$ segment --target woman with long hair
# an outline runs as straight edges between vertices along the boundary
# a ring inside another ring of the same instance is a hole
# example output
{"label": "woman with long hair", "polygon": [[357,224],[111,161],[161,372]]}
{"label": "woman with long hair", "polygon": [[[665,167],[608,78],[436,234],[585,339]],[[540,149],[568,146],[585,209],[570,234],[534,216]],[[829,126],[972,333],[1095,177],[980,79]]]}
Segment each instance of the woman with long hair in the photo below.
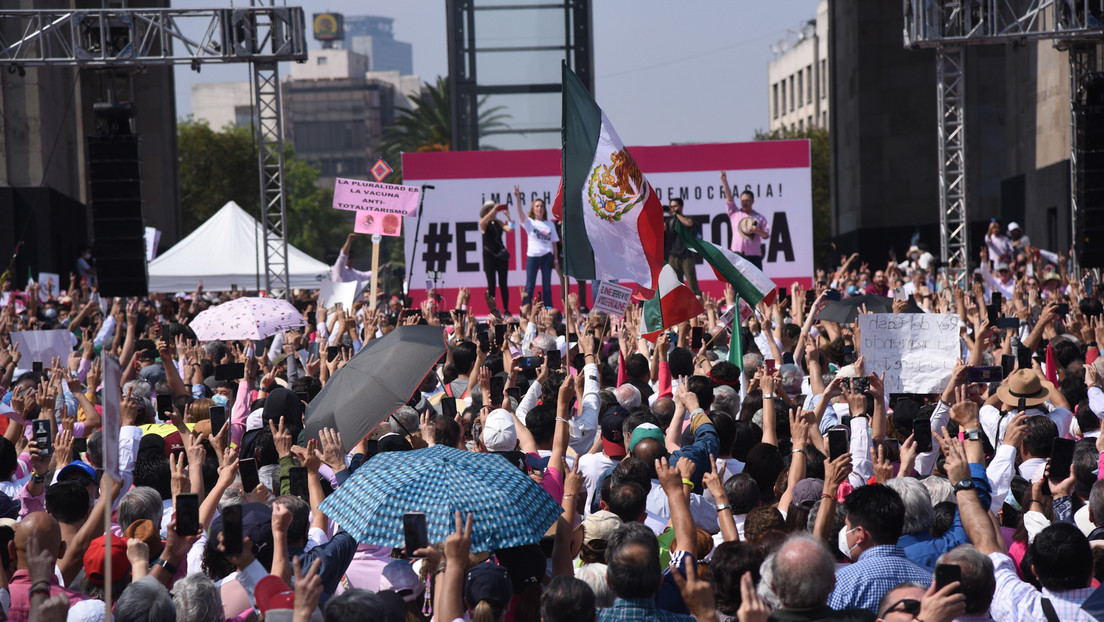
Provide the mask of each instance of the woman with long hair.
{"label": "woman with long hair", "polygon": [[542,287],[543,303],[546,308],[552,308],[551,275],[555,259],[554,246],[560,239],[553,222],[549,221],[545,202],[541,199],[534,199],[527,215],[522,209],[520,188],[515,185],[514,194],[520,224],[527,234],[526,281],[526,298],[531,305],[538,271],[542,274]]}
{"label": "woman with long hair", "polygon": [[496,214],[507,209],[505,205],[499,205],[492,201],[486,201],[480,211],[480,230],[482,234],[483,254],[483,267],[487,282],[486,300],[490,308],[497,308],[495,302],[495,292],[496,276],[502,299],[502,312],[509,314],[509,299],[507,278],[510,255],[504,243],[503,233],[512,231],[511,223],[499,221]]}

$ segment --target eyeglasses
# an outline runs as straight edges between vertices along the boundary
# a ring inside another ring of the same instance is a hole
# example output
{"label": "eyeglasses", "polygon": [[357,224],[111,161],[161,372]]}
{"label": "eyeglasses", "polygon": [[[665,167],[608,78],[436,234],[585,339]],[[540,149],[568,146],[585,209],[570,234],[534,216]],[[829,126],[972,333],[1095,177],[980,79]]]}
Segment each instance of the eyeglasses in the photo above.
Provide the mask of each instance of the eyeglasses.
{"label": "eyeglasses", "polygon": [[901,612],[915,616],[919,614],[921,610],[921,603],[919,600],[911,599],[902,599],[889,607],[883,612],[881,617],[894,612]]}

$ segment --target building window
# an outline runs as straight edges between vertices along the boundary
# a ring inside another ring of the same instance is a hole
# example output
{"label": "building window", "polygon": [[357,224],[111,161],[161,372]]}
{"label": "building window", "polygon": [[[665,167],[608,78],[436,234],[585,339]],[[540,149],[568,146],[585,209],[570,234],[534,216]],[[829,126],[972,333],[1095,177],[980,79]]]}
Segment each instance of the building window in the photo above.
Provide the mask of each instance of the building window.
{"label": "building window", "polygon": [[813,84],[814,80],[813,75],[813,68],[811,64],[805,70],[807,80],[806,83],[806,101],[811,104],[814,100],[813,93]]}
{"label": "building window", "polygon": [[324,56],[319,56],[317,59],[317,65],[322,66],[322,65],[326,65],[328,60],[328,57]]}
{"label": "building window", "polygon": [[784,78],[781,82],[781,114],[785,116],[787,109],[787,86],[786,81]]}
{"label": "building window", "polygon": [[789,103],[789,109],[792,113],[795,109],[795,76],[791,75],[789,78],[790,98]]}
{"label": "building window", "polygon": [[804,92],[803,83],[804,77],[803,72],[799,71],[797,74],[797,86],[796,90],[797,102],[797,106],[800,107],[804,105],[803,100]]}
{"label": "building window", "polygon": [[810,130],[814,128],[814,124],[813,117],[810,115],[807,119],[807,126]]}
{"label": "building window", "polygon": [[828,77],[826,60],[820,60],[820,73],[821,77],[820,84],[821,88],[820,97],[824,99],[827,95],[827,83]]}
{"label": "building window", "polygon": [[804,131],[805,128],[804,119],[799,119],[798,124],[798,130],[799,132]]}
{"label": "building window", "polygon": [[823,112],[822,113],[822,127],[826,129],[828,128],[828,115],[827,111]]}
{"label": "building window", "polygon": [[773,118],[777,119],[779,115],[779,86],[776,82],[772,87],[772,100]]}

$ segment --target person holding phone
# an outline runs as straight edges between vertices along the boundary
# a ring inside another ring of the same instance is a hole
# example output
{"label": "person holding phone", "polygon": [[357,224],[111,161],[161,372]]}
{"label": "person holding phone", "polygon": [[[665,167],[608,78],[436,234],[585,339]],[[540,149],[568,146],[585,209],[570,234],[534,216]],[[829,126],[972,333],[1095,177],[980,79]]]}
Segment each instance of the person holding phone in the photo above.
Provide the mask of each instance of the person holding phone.
{"label": "person holding phone", "polygon": [[526,281],[525,292],[527,302],[532,302],[538,271],[542,277],[542,299],[546,308],[551,308],[553,298],[551,286],[551,275],[555,260],[554,246],[560,239],[555,227],[548,217],[545,202],[541,199],[534,199],[527,215],[521,208],[521,193],[519,187],[515,185],[514,193],[517,212],[522,227],[527,235]]}
{"label": "person holding phone", "polygon": [[487,282],[486,296],[489,307],[496,308],[495,301],[496,279],[501,293],[503,313],[509,314],[509,298],[507,277],[509,266],[510,254],[504,242],[503,233],[512,232],[514,227],[508,222],[500,221],[497,217],[499,213],[507,210],[505,205],[497,204],[493,201],[486,201],[480,211],[480,220],[479,224],[482,235],[483,257],[483,267]]}

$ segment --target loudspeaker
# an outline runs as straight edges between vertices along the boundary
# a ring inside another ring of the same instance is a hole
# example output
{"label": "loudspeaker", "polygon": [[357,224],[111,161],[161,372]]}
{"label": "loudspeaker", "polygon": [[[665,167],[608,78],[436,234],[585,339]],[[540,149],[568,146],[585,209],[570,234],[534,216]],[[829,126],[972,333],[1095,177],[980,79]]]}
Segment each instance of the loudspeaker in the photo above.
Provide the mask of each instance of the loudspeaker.
{"label": "loudspeaker", "polygon": [[1077,108],[1077,128],[1076,139],[1078,174],[1078,187],[1073,190],[1077,193],[1079,212],[1079,234],[1080,263],[1081,267],[1104,267],[1104,75],[1097,74],[1084,90],[1084,100]]}
{"label": "loudspeaker", "polygon": [[93,251],[96,262],[99,291],[102,296],[146,296],[148,292],[148,279],[141,195],[141,172],[138,137],[134,135],[115,135],[111,136],[91,136],[87,138],[89,177],[89,196],[93,217]]}

